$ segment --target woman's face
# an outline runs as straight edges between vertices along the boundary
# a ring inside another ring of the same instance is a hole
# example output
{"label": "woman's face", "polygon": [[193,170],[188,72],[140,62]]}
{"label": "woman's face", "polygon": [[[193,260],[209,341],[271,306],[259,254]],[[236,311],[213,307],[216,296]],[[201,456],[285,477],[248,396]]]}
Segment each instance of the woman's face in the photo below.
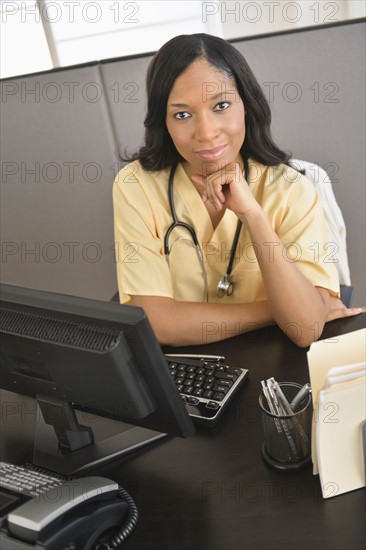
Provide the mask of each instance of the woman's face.
{"label": "woman's face", "polygon": [[201,59],[192,63],[175,81],[168,98],[166,120],[167,128],[177,150],[185,160],[184,167],[188,175],[197,174],[205,174],[216,171],[231,162],[239,162],[243,169],[243,163],[239,152],[245,139],[245,118],[244,105],[233,81],[205,60]]}

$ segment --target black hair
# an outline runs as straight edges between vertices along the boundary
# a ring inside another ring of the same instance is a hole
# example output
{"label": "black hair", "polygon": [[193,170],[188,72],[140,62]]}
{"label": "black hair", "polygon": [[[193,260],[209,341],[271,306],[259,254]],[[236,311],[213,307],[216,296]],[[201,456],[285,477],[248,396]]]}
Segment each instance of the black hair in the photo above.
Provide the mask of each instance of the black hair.
{"label": "black hair", "polygon": [[289,165],[291,154],[278,148],[273,141],[270,133],[271,111],[266,98],[250,67],[242,55],[233,45],[218,37],[202,33],[187,35],[180,35],[166,42],[154,56],[149,65],[146,78],[147,96],[147,113],[144,121],[145,131],[145,142],[138,152],[124,160],[139,160],[145,170],[161,170],[182,160],[168,132],[165,121],[168,97],[175,81],[195,60],[205,59],[214,67],[233,80],[245,107],[246,115],[246,126],[245,139],[240,152],[243,158],[252,158],[262,164],[269,166],[274,166],[283,163]]}

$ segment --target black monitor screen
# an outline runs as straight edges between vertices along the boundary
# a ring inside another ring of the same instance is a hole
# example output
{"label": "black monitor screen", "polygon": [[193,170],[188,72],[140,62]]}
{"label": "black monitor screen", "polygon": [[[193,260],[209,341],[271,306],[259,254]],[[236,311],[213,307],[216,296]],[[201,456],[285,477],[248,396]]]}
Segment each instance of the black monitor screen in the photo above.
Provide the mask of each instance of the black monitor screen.
{"label": "black monitor screen", "polygon": [[[1,285],[0,337],[1,341],[0,374],[1,388],[36,398],[41,406],[43,417],[47,417],[47,410],[56,407],[60,416],[66,416],[75,409],[84,411],[144,428],[147,433],[152,430],[160,433],[187,437],[194,434],[194,428],[168,369],[163,354],[145,314],[141,308],[109,302],[103,302],[7,285]],[[73,452],[73,442],[62,450],[59,463]],[[74,429],[81,432],[78,426],[74,427],[67,420],[63,430],[68,433]],[[93,446],[91,441],[83,447]]]}

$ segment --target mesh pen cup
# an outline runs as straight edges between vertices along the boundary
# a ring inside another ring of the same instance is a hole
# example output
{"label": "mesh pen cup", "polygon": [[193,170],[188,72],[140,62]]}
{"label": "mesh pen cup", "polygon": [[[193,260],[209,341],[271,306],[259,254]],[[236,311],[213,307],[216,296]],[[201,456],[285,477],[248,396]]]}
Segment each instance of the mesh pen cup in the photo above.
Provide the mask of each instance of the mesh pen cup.
{"label": "mesh pen cup", "polygon": [[[297,411],[292,414],[280,416],[272,413],[269,408],[266,398],[262,392],[259,398],[259,402],[262,412],[262,419],[264,431],[264,441],[262,447],[262,457],[266,464],[274,469],[282,471],[294,471],[299,470],[307,466],[311,461],[311,439],[312,405],[311,395],[307,394],[304,400]],[[292,400],[302,387],[301,385],[293,382],[281,382],[279,385],[288,402]]]}

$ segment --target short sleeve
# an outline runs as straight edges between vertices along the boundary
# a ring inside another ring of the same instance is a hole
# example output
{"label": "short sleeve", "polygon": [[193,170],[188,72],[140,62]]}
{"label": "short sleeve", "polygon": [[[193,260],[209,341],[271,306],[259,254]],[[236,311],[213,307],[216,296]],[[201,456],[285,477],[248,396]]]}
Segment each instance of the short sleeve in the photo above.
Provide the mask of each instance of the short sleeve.
{"label": "short sleeve", "polygon": [[303,274],[316,286],[327,288],[334,295],[339,296],[339,281],[336,267],[337,255],[334,244],[329,240],[329,230],[323,209],[317,192],[312,182],[304,176],[291,169],[286,172],[290,181],[286,192],[283,196],[285,201],[279,211],[281,219],[277,219],[278,227],[276,231],[285,247],[285,258],[289,261],[294,261]]}
{"label": "short sleeve", "polygon": [[154,216],[154,207],[148,199],[141,183],[136,174],[142,172],[141,168],[136,171],[136,163],[132,163],[125,166],[118,174],[113,185],[113,198],[115,245],[117,276],[120,299],[122,303],[129,301],[130,295],[145,295],[173,297],[172,285],[168,266],[164,254],[161,239],[158,238]]}

